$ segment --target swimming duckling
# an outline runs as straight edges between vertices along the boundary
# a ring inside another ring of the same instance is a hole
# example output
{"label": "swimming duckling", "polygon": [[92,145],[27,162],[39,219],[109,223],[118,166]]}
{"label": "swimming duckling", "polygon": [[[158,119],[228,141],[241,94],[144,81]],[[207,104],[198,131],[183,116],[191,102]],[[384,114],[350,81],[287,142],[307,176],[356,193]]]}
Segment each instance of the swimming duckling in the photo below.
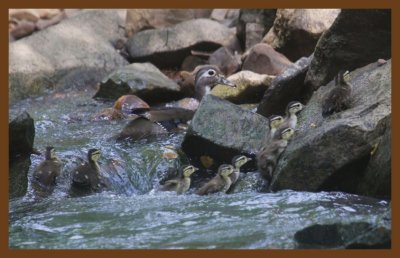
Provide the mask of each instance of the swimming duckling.
{"label": "swimming duckling", "polygon": [[301,103],[297,101],[291,101],[293,102],[289,102],[286,109],[286,115],[284,119],[284,120],[283,124],[282,122],[278,129],[289,127],[293,129],[295,129],[297,125],[297,113],[298,113],[303,109],[304,105]]}
{"label": "swimming duckling", "polygon": [[270,181],[272,177],[275,167],[280,156],[283,152],[288,144],[288,140],[292,137],[294,133],[294,129],[290,127],[285,127],[287,128],[282,128],[278,130],[274,137],[269,144],[261,148],[257,156],[257,163],[258,169],[262,177],[267,180]]}
{"label": "swimming duckling", "polygon": [[322,117],[326,117],[336,112],[340,112],[350,107],[350,103],[351,99],[350,97],[351,93],[351,87],[350,83],[345,80],[344,76],[345,76],[350,72],[341,70],[335,78],[335,86],[330,92],[325,99],[322,106]]}
{"label": "swimming duckling", "polygon": [[218,174],[207,183],[200,188],[197,192],[198,195],[205,195],[218,192],[227,192],[227,191],[230,187],[232,183],[230,176],[234,171],[235,168],[231,165],[223,164],[218,168]]}
{"label": "swimming duckling", "polygon": [[224,78],[224,77],[217,67],[209,65],[205,65],[197,71],[195,78],[195,98],[199,100],[200,101],[205,95],[210,94],[212,88],[219,84],[226,85],[232,87],[236,87],[235,84],[228,80]]}
{"label": "swimming duckling", "polygon": [[231,182],[232,180],[232,185],[236,183],[236,182],[239,177],[240,173],[240,169],[243,165],[252,160],[252,159],[243,155],[238,155],[232,158],[232,165],[234,166],[234,170],[230,176]]}
{"label": "swimming duckling", "polygon": [[174,191],[178,193],[179,194],[181,194],[185,192],[190,188],[191,180],[190,176],[196,171],[199,169],[191,165],[184,165],[186,166],[181,166],[179,170],[179,176],[171,180],[166,181],[161,187],[160,190],[165,191]]}
{"label": "swimming duckling", "polygon": [[100,150],[96,149],[89,149],[87,156],[88,162],[80,165],[73,170],[72,179],[72,187],[76,190],[82,190],[86,192],[94,191],[98,191],[107,186],[102,180],[100,173],[100,168],[97,162],[101,155]]}
{"label": "swimming duckling", "polygon": [[56,183],[56,179],[59,175],[60,176],[63,164],[62,163],[57,156],[56,156],[54,147],[50,146],[49,145],[46,149],[45,156],[45,160],[42,161],[35,170],[33,174],[33,178],[36,184],[37,183],[38,183],[42,186],[48,187],[49,186],[54,186]]}

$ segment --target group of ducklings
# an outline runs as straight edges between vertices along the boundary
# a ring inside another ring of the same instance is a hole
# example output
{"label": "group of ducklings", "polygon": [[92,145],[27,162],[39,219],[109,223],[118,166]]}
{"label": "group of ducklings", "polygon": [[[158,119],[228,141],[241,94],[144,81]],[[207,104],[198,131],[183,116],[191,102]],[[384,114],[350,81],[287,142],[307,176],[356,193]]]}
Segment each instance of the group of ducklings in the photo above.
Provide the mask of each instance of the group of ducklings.
{"label": "group of ducklings", "polygon": [[[258,170],[260,174],[265,180],[270,181],[279,158],[285,149],[289,141],[294,134],[297,123],[297,114],[304,108],[303,104],[297,101],[292,101],[287,105],[285,118],[279,115],[273,115],[269,117],[269,133],[263,141],[262,146],[256,156]],[[107,187],[107,183],[103,179],[100,172],[100,168],[97,162],[101,155],[100,149],[89,149],[87,156],[87,162],[78,166],[72,172],[72,179],[71,190],[75,191],[94,192],[98,191]],[[235,184],[239,177],[241,167],[252,159],[243,155],[239,155],[232,158],[232,164],[224,164],[220,165],[215,176],[196,191],[197,195],[205,195],[220,192],[226,193]],[[324,101],[322,106],[323,118],[335,112],[339,112],[349,107],[351,88],[344,76],[349,72],[340,71],[335,78],[335,86]],[[56,185],[56,179],[61,173],[63,165],[60,159],[56,156],[54,147],[46,147],[45,160],[40,163],[33,173],[34,182],[39,185],[46,187],[50,187]],[[207,66],[199,70],[196,75],[195,82],[196,90],[199,94],[195,96],[200,99],[204,95],[209,94],[211,88],[218,83],[222,83],[226,85],[232,86],[216,69]],[[180,194],[187,192],[191,184],[191,175],[200,169],[190,165],[185,165],[180,167],[178,173],[178,177],[167,181],[160,187],[160,191],[174,191]]]}

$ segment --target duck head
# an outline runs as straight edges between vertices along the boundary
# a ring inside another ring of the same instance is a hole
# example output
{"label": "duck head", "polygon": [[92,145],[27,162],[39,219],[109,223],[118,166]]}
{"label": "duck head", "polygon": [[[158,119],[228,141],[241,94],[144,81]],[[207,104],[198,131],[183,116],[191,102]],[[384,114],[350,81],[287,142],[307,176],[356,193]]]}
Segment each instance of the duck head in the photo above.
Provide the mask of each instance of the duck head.
{"label": "duck head", "polygon": [[235,84],[230,81],[226,79],[217,67],[209,65],[207,65],[198,70],[196,74],[195,79],[195,97],[200,101],[203,97],[203,96],[208,94],[210,93],[212,88],[219,84],[224,85],[226,85],[232,87],[236,87]]}

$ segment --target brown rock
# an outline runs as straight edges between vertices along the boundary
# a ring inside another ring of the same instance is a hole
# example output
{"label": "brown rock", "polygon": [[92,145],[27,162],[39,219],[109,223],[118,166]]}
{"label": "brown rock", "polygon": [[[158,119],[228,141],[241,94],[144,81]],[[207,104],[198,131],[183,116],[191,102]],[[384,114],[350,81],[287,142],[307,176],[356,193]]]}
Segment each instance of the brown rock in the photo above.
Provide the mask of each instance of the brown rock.
{"label": "brown rock", "polygon": [[51,19],[56,16],[60,15],[63,11],[62,9],[35,9],[35,10],[39,15],[41,19]]}
{"label": "brown rock", "polygon": [[250,50],[243,63],[242,70],[249,70],[259,74],[278,75],[282,73],[286,68],[293,63],[283,55],[276,51],[270,46],[266,44],[261,43],[256,45]]}
{"label": "brown rock", "polygon": [[246,36],[245,47],[246,49],[250,49],[253,46],[261,42],[262,41],[265,29],[264,25],[263,24],[255,23],[247,23],[245,29]]}
{"label": "brown rock", "polygon": [[225,76],[228,76],[234,73],[239,69],[241,64],[239,58],[237,58],[232,54],[230,50],[225,47],[222,47],[218,49],[210,56],[209,61],[209,63],[218,67]]}
{"label": "brown rock", "polygon": [[42,30],[50,26],[54,25],[58,23],[62,20],[66,18],[66,16],[65,12],[60,12],[56,14],[56,15],[49,19],[41,19],[36,23],[36,27],[38,30]]}
{"label": "brown rock", "polygon": [[15,19],[18,20],[24,20],[29,21],[34,23],[38,21],[40,17],[40,15],[38,11],[38,9],[9,9],[9,20]]}
{"label": "brown rock", "polygon": [[18,39],[27,36],[31,34],[35,31],[35,25],[34,23],[30,21],[23,20],[19,22],[18,23],[11,32],[11,35],[16,39]]}
{"label": "brown rock", "polygon": [[150,108],[150,106],[144,101],[138,97],[134,95],[123,95],[115,102],[114,107],[114,108],[123,112],[124,113],[132,113],[136,111],[137,110],[146,110]]}

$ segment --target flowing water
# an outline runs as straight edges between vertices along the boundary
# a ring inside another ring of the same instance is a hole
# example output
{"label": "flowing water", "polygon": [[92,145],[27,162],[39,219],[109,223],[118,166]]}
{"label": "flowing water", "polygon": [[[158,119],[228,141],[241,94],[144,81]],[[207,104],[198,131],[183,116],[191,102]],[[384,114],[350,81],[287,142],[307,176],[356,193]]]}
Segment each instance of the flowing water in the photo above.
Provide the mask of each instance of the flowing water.
{"label": "flowing water", "polygon": [[[10,117],[15,117],[21,110],[27,110],[34,119],[36,132],[35,147],[41,151],[48,145],[54,146],[58,155],[65,163],[63,172],[54,191],[49,197],[41,199],[36,198],[30,184],[26,196],[11,199],[9,205],[9,247],[14,248],[67,248],[152,248],[174,249],[189,248],[296,248],[293,236],[296,231],[313,224],[342,223],[361,221],[375,223],[387,211],[389,204],[385,201],[337,192],[325,192],[315,193],[288,191],[272,193],[245,192],[233,194],[219,194],[208,196],[198,196],[194,194],[177,195],[169,192],[160,192],[156,190],[159,183],[167,171],[187,162],[184,157],[177,159],[164,158],[163,153],[178,149],[184,137],[184,133],[168,135],[152,139],[133,142],[116,143],[112,138],[123,126],[126,122],[91,122],[94,113],[112,104],[96,102],[89,97],[94,93],[90,92],[60,93],[24,101],[10,107]],[[67,193],[71,178],[69,172],[86,157],[86,151],[91,148],[100,148],[103,154],[100,160],[102,172],[112,183],[112,188],[108,191],[83,197],[70,198]],[[32,155],[28,177],[30,177],[35,166],[40,163],[43,157]]]}

